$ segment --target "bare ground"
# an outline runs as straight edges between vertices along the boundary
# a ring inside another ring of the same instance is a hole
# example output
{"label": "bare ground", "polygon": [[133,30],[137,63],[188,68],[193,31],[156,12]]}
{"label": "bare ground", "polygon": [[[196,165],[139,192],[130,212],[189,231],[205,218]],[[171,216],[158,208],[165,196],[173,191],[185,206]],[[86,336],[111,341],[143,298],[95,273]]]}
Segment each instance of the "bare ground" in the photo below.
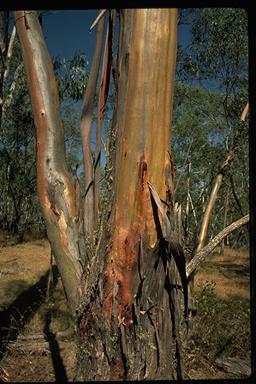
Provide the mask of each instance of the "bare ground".
{"label": "bare ground", "polygon": [[[46,303],[45,292],[42,288],[48,281],[47,271],[50,267],[50,248],[47,240],[37,240],[16,245],[0,247],[0,317],[2,332],[2,342],[13,339],[13,342],[9,342],[1,357],[0,364],[0,380],[7,381],[33,382],[38,381],[73,381],[75,373],[76,349],[72,336],[62,339],[58,337],[58,332],[62,332],[68,329],[72,331],[72,321],[66,304],[62,286],[59,277],[55,276],[56,287],[53,294],[53,298]],[[220,254],[215,254],[209,257],[195,277],[195,290],[200,290],[203,284],[209,282],[214,284],[216,294],[222,298],[238,297],[249,301],[250,296],[249,267],[249,256],[248,251],[226,249]],[[189,378],[193,379],[226,378],[230,377],[226,373],[209,362],[206,357],[202,355],[195,345],[191,358],[194,362],[189,363]],[[29,339],[31,335],[39,335],[37,341]],[[36,305],[30,306],[32,292]],[[28,338],[25,343],[24,337]],[[42,284],[38,284],[41,280]]]}
{"label": "bare ground", "polygon": [[207,260],[204,262],[195,278],[196,285],[199,286],[203,283],[211,281],[215,283],[215,290],[218,295],[223,298],[227,298],[231,296],[235,296],[250,300],[250,267],[249,252],[246,250],[236,250],[229,248],[225,248],[221,254],[216,253],[209,256]]}

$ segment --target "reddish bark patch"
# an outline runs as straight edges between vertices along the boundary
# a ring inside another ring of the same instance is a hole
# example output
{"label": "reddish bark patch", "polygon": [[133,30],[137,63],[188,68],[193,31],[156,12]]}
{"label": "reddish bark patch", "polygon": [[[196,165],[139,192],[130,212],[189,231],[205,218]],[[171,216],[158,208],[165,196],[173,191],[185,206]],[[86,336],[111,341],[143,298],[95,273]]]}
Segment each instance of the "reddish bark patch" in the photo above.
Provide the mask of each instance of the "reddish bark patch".
{"label": "reddish bark patch", "polygon": [[111,320],[113,304],[113,292],[116,288],[116,292],[114,300],[117,300],[118,306],[118,314],[119,322],[123,324],[130,324],[132,321],[132,315],[131,308],[133,300],[133,273],[134,267],[137,262],[137,246],[139,239],[139,232],[133,231],[128,232],[127,230],[121,229],[116,225],[112,240],[112,245],[108,256],[107,277],[107,282],[105,290],[105,297],[103,307],[103,309],[109,319]]}

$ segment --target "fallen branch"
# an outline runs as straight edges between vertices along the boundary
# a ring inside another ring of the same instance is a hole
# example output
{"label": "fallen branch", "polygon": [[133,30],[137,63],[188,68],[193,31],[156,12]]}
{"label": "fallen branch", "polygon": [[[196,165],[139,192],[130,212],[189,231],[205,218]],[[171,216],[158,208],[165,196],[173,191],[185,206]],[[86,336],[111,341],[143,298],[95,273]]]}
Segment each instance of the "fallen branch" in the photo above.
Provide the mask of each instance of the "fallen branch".
{"label": "fallen branch", "polygon": [[187,278],[190,279],[195,272],[198,267],[206,257],[207,256],[220,244],[223,239],[235,230],[248,223],[249,221],[249,214],[247,214],[247,215],[234,222],[227,227],[217,235],[210,241],[208,245],[207,245],[197,253],[195,255],[191,261],[187,264],[186,270]]}

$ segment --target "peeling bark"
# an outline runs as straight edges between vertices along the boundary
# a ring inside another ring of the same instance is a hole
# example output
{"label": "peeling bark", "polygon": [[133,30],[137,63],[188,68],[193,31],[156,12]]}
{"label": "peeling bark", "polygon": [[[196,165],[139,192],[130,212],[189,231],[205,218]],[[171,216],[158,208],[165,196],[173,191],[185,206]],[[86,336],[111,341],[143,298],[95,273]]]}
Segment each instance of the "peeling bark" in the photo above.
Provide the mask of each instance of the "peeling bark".
{"label": "peeling bark", "polygon": [[[121,49],[119,63],[119,70],[120,82],[118,86],[117,109],[117,129],[119,136],[117,148],[115,187],[116,193],[115,209],[111,225],[114,229],[111,240],[112,246],[108,255],[108,275],[112,276],[109,280],[110,287],[116,279],[122,283],[122,294],[125,304],[130,306],[133,294],[130,288],[133,265],[136,263],[136,245],[140,238],[144,239],[146,235],[149,246],[154,247],[156,240],[156,233],[147,181],[152,182],[158,191],[161,198],[166,200],[165,170],[169,165],[170,121],[170,105],[172,105],[173,82],[176,48],[176,15],[174,11],[168,12],[164,10],[156,12],[144,10],[123,11],[123,26],[125,33],[121,32]],[[110,305],[106,305],[109,317],[111,313],[111,292],[105,302],[110,301]],[[152,57],[154,58],[154,69],[147,65]],[[166,28],[163,33],[163,24]],[[126,270],[129,265],[130,272]]]}
{"label": "peeling bark", "polygon": [[[180,379],[184,377],[182,361],[182,331],[183,315],[180,309],[181,291],[186,296],[185,260],[182,249],[175,238],[172,200],[173,190],[173,166],[169,151],[170,139],[170,126],[176,56],[177,9],[131,9],[121,11],[121,26],[117,78],[117,95],[113,130],[117,135],[117,149],[115,157],[114,181],[111,188],[114,192],[110,216],[104,215],[98,230],[100,240],[93,251],[90,260],[86,260],[79,235],[81,227],[81,199],[78,179],[75,184],[68,174],[65,160],[63,133],[59,110],[58,92],[51,62],[35,12],[15,11],[16,23],[28,76],[37,134],[37,155],[38,191],[52,248],[73,313],[77,313],[77,328],[80,342],[81,354],[77,379],[88,380],[107,380]],[[91,183],[89,147],[89,122],[91,118],[92,99],[87,94],[81,115],[81,121],[85,158],[86,186]],[[87,220],[83,228],[84,237],[93,228],[90,214],[85,205],[83,218]],[[83,272],[78,260],[82,258]],[[88,91],[94,89],[88,85]]]}
{"label": "peeling bark", "polygon": [[96,45],[87,86],[84,96],[80,119],[80,128],[82,141],[84,161],[85,195],[83,201],[83,210],[84,230],[85,234],[91,234],[95,228],[94,196],[93,186],[94,184],[94,177],[92,156],[91,149],[91,134],[93,115],[94,101],[96,90],[101,54],[104,25],[104,18],[98,21],[98,27]]}
{"label": "peeling bark", "polygon": [[[83,288],[84,300],[80,309],[80,332],[83,339],[81,350],[83,358],[81,364],[82,380],[119,380],[168,379],[182,377],[181,354],[179,319],[179,312],[176,289],[180,286],[173,257],[166,250],[161,239],[157,237],[156,225],[148,183],[152,183],[162,200],[166,200],[172,181],[172,166],[169,155],[171,110],[176,53],[176,39],[177,15],[175,9],[155,10],[138,9],[121,11],[121,25],[118,68],[118,81],[116,114],[114,118],[114,128],[118,134],[114,185],[115,195],[105,237],[95,258],[88,278]],[[105,264],[102,258],[102,254],[106,254]],[[148,65],[153,57],[152,66]],[[85,365],[88,371],[84,372]]]}
{"label": "peeling bark", "polygon": [[107,100],[109,86],[110,80],[111,62],[112,56],[112,47],[113,33],[114,15],[112,10],[109,19],[108,28],[106,36],[104,52],[103,64],[101,84],[100,91],[98,107],[98,116],[97,123],[96,140],[95,155],[94,176],[94,205],[95,223],[97,223],[99,210],[100,206],[100,168],[102,131],[103,117]]}

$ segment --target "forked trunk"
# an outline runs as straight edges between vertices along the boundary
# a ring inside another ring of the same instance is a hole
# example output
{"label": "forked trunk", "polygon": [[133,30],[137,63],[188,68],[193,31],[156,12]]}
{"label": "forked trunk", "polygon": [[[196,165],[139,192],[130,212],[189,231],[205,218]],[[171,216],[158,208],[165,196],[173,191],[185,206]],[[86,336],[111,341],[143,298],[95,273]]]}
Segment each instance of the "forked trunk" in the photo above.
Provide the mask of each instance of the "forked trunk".
{"label": "forked trunk", "polygon": [[87,259],[83,246],[81,230],[83,217],[77,211],[79,195],[78,185],[74,187],[65,163],[63,131],[60,116],[58,94],[52,65],[35,12],[16,11],[15,18],[28,75],[37,133],[38,191],[47,227],[48,234],[71,309],[76,317],[81,349],[80,369],[77,377],[84,380],[147,379],[169,379],[182,377],[182,356],[180,322],[180,305],[178,299],[181,285],[177,273],[181,276],[184,295],[186,295],[185,264],[179,258],[183,254],[174,237],[172,221],[173,166],[170,154],[170,127],[176,54],[177,13],[175,9],[135,9],[121,11],[119,51],[117,74],[117,92],[113,128],[116,133],[116,152],[114,162],[114,180],[110,190],[113,195],[111,202],[111,215],[104,214],[97,233],[99,240],[93,253]]}

